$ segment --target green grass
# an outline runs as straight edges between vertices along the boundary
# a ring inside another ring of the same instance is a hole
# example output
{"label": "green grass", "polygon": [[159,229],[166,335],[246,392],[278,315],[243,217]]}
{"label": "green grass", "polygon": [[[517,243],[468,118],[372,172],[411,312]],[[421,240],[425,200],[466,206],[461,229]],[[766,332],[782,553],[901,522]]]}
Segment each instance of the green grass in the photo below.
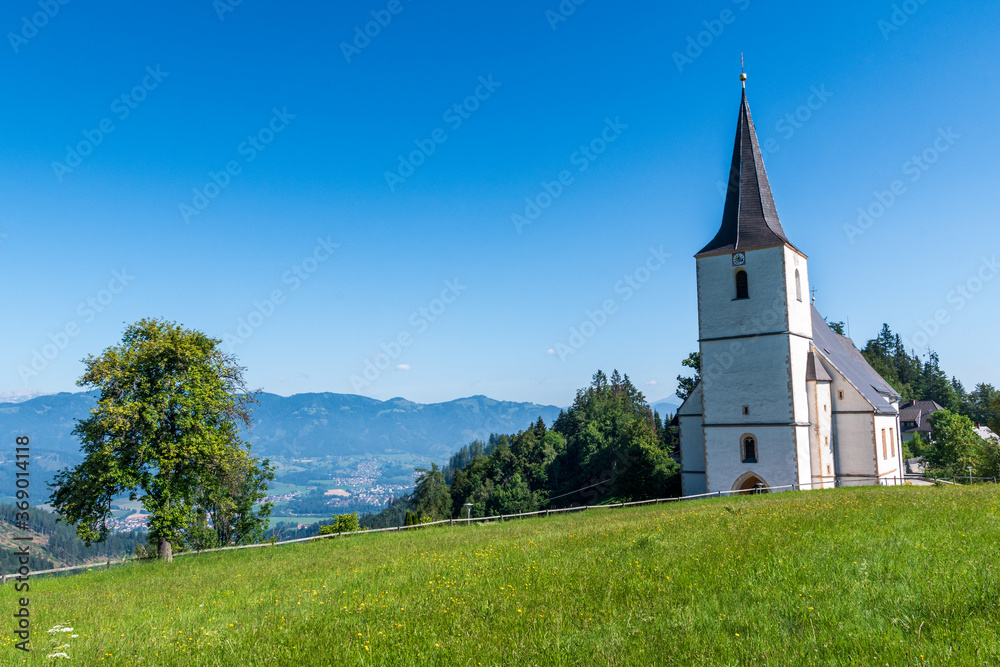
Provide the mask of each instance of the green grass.
{"label": "green grass", "polygon": [[[498,524],[339,538],[295,545],[178,557],[171,566],[152,562],[31,583],[35,649],[26,663],[41,664],[56,643],[45,631],[58,623],[70,623],[77,638],[59,633],[70,663],[129,665],[648,665],[805,665],[993,665],[1000,661],[1000,488],[859,488],[609,509]],[[0,610],[10,628],[15,602],[11,584],[0,589]],[[0,662],[20,662],[7,628],[2,631]]]}

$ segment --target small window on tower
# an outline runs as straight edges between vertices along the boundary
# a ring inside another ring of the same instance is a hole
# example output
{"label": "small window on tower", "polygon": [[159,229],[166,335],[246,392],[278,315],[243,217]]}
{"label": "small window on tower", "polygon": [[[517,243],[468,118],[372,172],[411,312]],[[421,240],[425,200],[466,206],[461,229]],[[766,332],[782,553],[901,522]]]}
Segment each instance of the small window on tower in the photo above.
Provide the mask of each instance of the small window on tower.
{"label": "small window on tower", "polygon": [[795,281],[796,297],[798,301],[802,302],[802,294],[801,285],[800,274],[798,269],[796,269],[795,274]]}
{"label": "small window on tower", "polygon": [[744,405],[743,407],[742,405],[742,411],[743,415],[749,415],[749,407],[748,405]]}
{"label": "small window on tower", "polygon": [[742,441],[742,463],[757,463],[757,442],[753,436],[745,436]]}
{"label": "small window on tower", "polygon": [[736,299],[745,299],[749,298],[748,289],[748,280],[746,270],[738,270],[735,275]]}
{"label": "small window on tower", "polygon": [[844,394],[843,390],[839,390],[838,393],[838,399],[843,400],[844,398]]}

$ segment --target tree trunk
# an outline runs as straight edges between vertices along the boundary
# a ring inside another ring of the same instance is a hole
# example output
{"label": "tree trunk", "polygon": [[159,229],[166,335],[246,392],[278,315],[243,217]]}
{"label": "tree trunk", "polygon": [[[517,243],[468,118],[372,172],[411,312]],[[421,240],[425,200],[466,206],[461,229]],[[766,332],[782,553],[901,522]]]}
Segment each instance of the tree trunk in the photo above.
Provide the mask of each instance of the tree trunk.
{"label": "tree trunk", "polygon": [[158,553],[159,560],[169,563],[173,561],[172,554],[172,545],[166,538],[161,536],[159,544],[159,555]]}

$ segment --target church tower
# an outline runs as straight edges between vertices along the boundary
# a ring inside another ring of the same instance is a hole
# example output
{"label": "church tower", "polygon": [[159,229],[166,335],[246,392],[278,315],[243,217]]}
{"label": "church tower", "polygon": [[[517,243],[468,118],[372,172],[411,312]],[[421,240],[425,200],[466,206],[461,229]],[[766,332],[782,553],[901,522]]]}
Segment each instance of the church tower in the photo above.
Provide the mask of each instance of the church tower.
{"label": "church tower", "polygon": [[806,256],[788,240],[777,214],[747,100],[745,75],[722,223],[717,235],[696,255],[701,379],[700,392],[704,460],[683,468],[702,468],[704,481],[685,478],[686,493],[753,488],[757,483],[767,487],[811,483],[813,475],[810,446],[811,419],[809,381],[816,382],[815,371],[810,372],[813,332]]}

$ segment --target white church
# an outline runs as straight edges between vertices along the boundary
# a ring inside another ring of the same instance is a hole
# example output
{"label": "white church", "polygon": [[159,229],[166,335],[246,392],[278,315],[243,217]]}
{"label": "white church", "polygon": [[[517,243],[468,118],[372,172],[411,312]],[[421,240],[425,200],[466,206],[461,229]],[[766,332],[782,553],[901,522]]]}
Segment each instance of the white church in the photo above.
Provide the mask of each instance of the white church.
{"label": "white church", "polygon": [[778,217],[750,113],[744,85],[722,223],[716,235],[696,256],[701,381],[678,410],[683,495],[789,486],[805,489],[860,484],[891,484],[904,473],[899,424],[899,395],[866,361],[849,338],[832,331],[810,301],[807,256],[788,240]]}

